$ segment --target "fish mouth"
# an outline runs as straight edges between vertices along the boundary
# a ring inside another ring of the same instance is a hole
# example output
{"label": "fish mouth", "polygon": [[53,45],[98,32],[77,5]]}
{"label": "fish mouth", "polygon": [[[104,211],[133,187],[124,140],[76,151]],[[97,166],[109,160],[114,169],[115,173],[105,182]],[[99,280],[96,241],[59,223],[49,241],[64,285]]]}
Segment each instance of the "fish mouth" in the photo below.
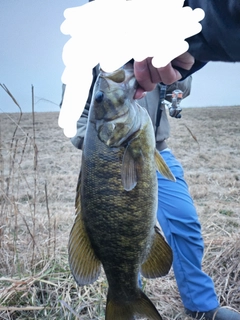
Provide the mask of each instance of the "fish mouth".
{"label": "fish mouth", "polygon": [[117,70],[111,73],[105,73],[103,77],[112,81],[116,83],[120,83],[124,82],[125,78],[125,71],[122,69],[118,69],[120,70]]}
{"label": "fish mouth", "polygon": [[[119,120],[116,122],[125,121],[129,113],[129,108],[126,108],[126,103],[129,104],[133,103],[133,99],[137,86],[137,82],[134,75],[132,63],[128,63],[116,71],[110,73],[100,70],[98,80],[98,88],[95,94],[95,101],[103,106],[107,105],[109,110],[111,107],[113,111],[115,107],[119,111],[110,113],[105,110],[101,113],[101,117],[96,117],[97,120],[114,121]],[[121,105],[125,106],[124,108],[120,108]]]}
{"label": "fish mouth", "polygon": [[130,62],[129,62],[123,66],[119,69],[115,71],[111,72],[106,72],[101,69],[100,70],[99,78],[101,78],[101,80],[105,80],[105,85],[107,82],[107,87],[110,88],[112,82],[117,84],[121,84],[125,85],[128,84],[128,87],[134,91],[134,95],[137,87],[137,82],[135,78],[133,66],[134,65]]}
{"label": "fish mouth", "polygon": [[139,127],[136,115],[136,111],[135,102],[133,98],[137,87],[137,82],[135,77],[132,63],[127,63],[126,65],[111,73],[100,70],[98,81],[98,85],[95,97],[95,101],[97,101],[95,117],[95,126],[100,140],[109,146],[121,146],[135,130],[138,131]]}

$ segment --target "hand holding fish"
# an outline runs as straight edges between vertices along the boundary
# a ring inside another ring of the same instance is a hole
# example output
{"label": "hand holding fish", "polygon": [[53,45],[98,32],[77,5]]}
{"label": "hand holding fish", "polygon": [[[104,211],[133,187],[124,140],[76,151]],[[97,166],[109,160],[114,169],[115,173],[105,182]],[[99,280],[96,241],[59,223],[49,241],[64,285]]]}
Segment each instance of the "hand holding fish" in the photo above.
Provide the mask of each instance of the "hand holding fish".
{"label": "hand holding fish", "polygon": [[190,70],[194,63],[194,57],[190,53],[186,52],[176,58],[164,67],[159,68],[155,68],[151,62],[152,58],[147,58],[140,62],[135,61],[134,66],[134,70],[135,76],[139,85],[134,97],[136,99],[140,99],[144,96],[144,92],[148,91],[152,91],[155,87],[157,83],[162,82],[169,85],[181,79],[182,77],[181,73],[176,68],[181,68],[185,70]]}

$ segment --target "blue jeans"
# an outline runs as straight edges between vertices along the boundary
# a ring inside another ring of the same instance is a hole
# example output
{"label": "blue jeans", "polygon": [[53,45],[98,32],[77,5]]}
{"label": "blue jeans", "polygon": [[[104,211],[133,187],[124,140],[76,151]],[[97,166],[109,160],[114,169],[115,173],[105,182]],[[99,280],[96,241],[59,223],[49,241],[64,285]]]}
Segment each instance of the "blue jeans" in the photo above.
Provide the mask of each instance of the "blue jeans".
{"label": "blue jeans", "polygon": [[176,178],[176,182],[169,181],[157,172],[158,184],[158,207],[157,218],[167,240],[173,251],[173,268],[181,297],[184,307],[192,311],[209,311],[219,306],[212,279],[200,269],[203,255],[204,246],[201,232],[201,228],[193,201],[189,193],[188,186],[184,179],[184,175],[182,167],[168,148],[160,152],[160,153]]}

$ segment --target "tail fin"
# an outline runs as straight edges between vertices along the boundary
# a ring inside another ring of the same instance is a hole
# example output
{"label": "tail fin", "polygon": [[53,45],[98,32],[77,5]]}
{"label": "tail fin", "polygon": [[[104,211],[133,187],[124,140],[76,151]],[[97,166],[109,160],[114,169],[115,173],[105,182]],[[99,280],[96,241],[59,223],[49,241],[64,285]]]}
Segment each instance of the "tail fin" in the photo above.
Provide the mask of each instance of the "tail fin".
{"label": "tail fin", "polygon": [[153,304],[149,298],[139,289],[138,297],[134,300],[118,301],[113,300],[109,292],[108,293],[105,320],[134,320],[136,315],[146,317],[151,320],[162,320],[162,318]]}

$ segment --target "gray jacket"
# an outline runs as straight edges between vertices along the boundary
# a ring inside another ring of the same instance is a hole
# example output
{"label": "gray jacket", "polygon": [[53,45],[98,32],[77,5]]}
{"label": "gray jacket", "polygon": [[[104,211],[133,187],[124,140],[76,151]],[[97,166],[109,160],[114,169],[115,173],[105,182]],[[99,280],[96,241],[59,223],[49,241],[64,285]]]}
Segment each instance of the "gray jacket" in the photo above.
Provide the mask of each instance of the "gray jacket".
{"label": "gray jacket", "polygon": [[[138,100],[138,103],[147,110],[149,114],[152,121],[155,133],[156,141],[156,148],[160,151],[164,148],[166,148],[166,144],[162,144],[162,142],[169,138],[170,134],[170,128],[167,113],[164,104],[160,104],[161,112],[161,117],[160,122],[158,127],[156,127],[156,121],[158,109],[158,105],[160,98],[160,92],[161,84],[158,84],[154,90],[150,92],[148,92],[146,96],[140,100]],[[167,87],[167,91],[166,94],[171,94],[173,90],[178,89],[183,92],[183,98],[187,97],[190,94],[192,78],[191,76],[184,80],[175,83]],[[166,97],[165,99],[170,101],[170,98]]]}

